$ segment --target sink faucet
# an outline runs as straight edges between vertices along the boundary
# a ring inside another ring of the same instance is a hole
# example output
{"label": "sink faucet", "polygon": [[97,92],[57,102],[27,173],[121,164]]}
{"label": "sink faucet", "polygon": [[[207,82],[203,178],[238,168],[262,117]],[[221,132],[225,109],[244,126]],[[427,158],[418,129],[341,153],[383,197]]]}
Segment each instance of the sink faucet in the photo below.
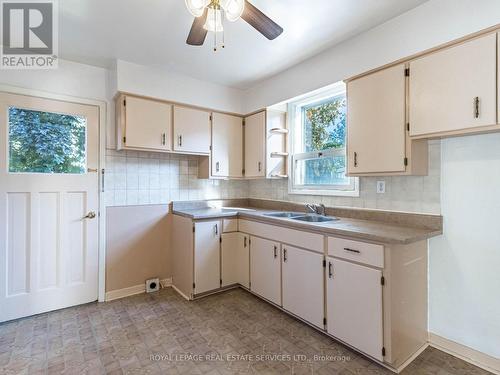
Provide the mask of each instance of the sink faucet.
{"label": "sink faucet", "polygon": [[326,215],[326,208],[324,204],[306,204],[305,206],[307,211],[311,213],[313,213],[324,216]]}

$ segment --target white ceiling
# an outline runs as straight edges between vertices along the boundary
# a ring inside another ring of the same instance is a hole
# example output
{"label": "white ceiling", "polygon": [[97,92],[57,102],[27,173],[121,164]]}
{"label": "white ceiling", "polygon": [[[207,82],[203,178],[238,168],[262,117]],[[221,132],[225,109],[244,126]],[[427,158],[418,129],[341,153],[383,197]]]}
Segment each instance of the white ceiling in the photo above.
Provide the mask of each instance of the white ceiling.
{"label": "white ceiling", "polygon": [[203,47],[187,46],[185,41],[193,20],[182,0],[61,0],[60,5],[60,56],[65,59],[106,67],[111,66],[115,58],[144,65],[159,66],[203,80],[238,88],[245,89],[318,53],[333,45],[380,24],[421,4],[427,0],[249,0],[284,28],[284,33],[274,41],[269,41],[242,20],[225,24],[226,49],[213,52],[213,34],[209,34]]}

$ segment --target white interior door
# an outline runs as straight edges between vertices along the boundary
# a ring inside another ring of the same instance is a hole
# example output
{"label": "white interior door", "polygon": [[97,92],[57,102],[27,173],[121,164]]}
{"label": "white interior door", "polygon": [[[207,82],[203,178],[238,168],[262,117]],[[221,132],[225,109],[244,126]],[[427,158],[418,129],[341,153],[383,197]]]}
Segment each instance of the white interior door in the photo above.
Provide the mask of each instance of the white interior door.
{"label": "white interior door", "polygon": [[328,333],[347,343],[378,360],[383,361],[382,349],[383,345],[382,288],[381,282],[382,271],[329,257],[327,261],[327,323]]}
{"label": "white interior door", "polygon": [[283,246],[282,253],[283,262],[282,267],[283,308],[311,323],[319,327],[323,327],[324,309],[324,294],[323,255],[321,254],[288,246]]}
{"label": "white interior door", "polygon": [[0,93],[0,275],[0,321],[5,321],[97,300],[98,294],[98,177],[99,111],[97,107],[28,96]]}

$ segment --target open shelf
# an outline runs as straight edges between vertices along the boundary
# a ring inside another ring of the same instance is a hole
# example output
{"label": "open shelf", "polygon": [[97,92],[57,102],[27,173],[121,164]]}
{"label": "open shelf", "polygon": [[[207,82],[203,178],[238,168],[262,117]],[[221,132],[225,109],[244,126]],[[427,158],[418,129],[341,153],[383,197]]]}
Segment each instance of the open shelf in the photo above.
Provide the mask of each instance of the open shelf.
{"label": "open shelf", "polygon": [[289,132],[289,130],[288,129],[280,128],[273,128],[269,130],[270,133],[281,134],[288,134]]}
{"label": "open shelf", "polygon": [[271,152],[270,156],[273,158],[283,157],[287,157],[289,154],[286,152]]}

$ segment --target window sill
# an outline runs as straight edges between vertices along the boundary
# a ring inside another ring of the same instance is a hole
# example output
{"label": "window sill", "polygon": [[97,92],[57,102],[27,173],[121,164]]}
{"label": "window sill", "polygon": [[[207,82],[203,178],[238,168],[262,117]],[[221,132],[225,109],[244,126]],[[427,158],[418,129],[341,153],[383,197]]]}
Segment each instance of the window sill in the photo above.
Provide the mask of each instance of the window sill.
{"label": "window sill", "polygon": [[360,195],[359,190],[322,190],[300,189],[292,189],[287,193],[290,195],[306,195],[325,196],[329,196],[350,197],[359,197]]}

